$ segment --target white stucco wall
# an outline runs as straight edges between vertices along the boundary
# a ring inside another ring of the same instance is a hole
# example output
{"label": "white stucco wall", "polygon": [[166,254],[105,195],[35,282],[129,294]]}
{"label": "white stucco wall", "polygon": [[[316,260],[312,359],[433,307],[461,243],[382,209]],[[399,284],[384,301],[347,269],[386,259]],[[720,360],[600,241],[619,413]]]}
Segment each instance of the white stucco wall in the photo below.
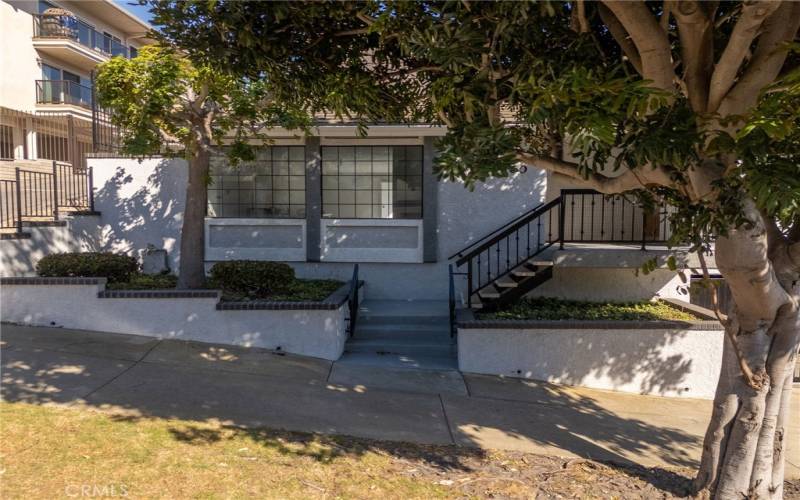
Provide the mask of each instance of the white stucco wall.
{"label": "white stucco wall", "polygon": [[[544,172],[530,168],[526,173],[517,173],[508,178],[491,180],[478,184],[472,193],[459,183],[443,182],[438,183],[438,251],[436,263],[361,263],[361,279],[368,283],[371,298],[414,299],[446,299],[448,286],[447,258],[464,246],[541,203],[546,185]],[[179,258],[180,234],[185,196],[186,166],[184,160],[148,159],[141,161],[125,158],[90,158],[87,163],[94,169],[95,209],[101,212],[98,237],[94,245],[97,250],[136,253],[150,244],[168,251],[170,268],[177,269]],[[352,262],[291,262],[299,277],[349,279],[352,272]],[[242,259],[242,252],[216,249],[206,257],[209,267],[220,255]],[[414,259],[419,260],[417,248]],[[264,230],[254,226],[253,231]]]}
{"label": "white stucco wall", "polygon": [[98,298],[98,292],[104,289],[104,285],[4,285],[0,289],[0,315],[3,321],[29,325],[54,326],[76,329],[128,334],[274,349],[292,353],[332,360],[338,359],[344,350],[347,309],[347,303],[335,310],[216,310],[217,298]]}
{"label": "white stucco wall", "polygon": [[38,54],[32,45],[33,27],[31,12],[37,9],[37,2],[8,1],[0,1],[0,106],[21,110],[33,110],[36,104],[35,85],[35,80],[42,78],[41,68],[37,62]]}
{"label": "white stucco wall", "polygon": [[90,158],[87,165],[93,168],[95,192],[95,210],[100,212],[98,235],[93,247],[100,251],[111,251],[136,255],[149,244],[167,250],[169,267],[174,270],[178,267],[181,228],[185,203],[185,191],[188,180],[185,160],[155,158],[140,160],[125,158]]}
{"label": "white stucco wall", "polygon": [[95,216],[66,217],[66,225],[58,226],[24,227],[23,231],[30,234],[30,238],[0,240],[0,276],[26,276],[35,275],[35,267],[37,262],[46,255],[54,253],[89,251],[95,250],[95,243],[97,239],[97,223],[99,218]]}
{"label": "white stucco wall", "polygon": [[467,372],[533,379],[555,383],[651,395],[713,399],[720,371],[724,338],[722,330],[644,329],[571,329],[504,329],[500,328],[472,329],[459,328],[458,335],[459,370]]}

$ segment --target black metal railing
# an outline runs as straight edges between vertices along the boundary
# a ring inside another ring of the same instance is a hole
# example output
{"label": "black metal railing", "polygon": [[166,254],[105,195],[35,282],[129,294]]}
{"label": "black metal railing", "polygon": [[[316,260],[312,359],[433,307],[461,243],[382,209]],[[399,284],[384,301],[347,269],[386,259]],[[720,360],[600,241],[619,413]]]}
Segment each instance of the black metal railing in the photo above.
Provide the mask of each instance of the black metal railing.
{"label": "black metal railing", "polygon": [[92,109],[92,88],[69,80],[36,80],[36,96],[38,104],[66,104],[78,106],[88,109]]}
{"label": "black metal railing", "polygon": [[558,234],[561,200],[557,198],[534,209],[466,248],[450,257],[456,259],[455,264],[458,268],[466,263],[467,303],[471,305],[473,296],[486,286],[509,273],[516,267],[550,247],[559,240]]}
{"label": "black metal railing", "polygon": [[33,16],[34,24],[34,37],[50,39],[68,39],[94,51],[113,57],[117,56],[130,57],[131,53],[128,47],[110,35],[101,33],[82,21],[70,15],[55,15],[42,14]]}
{"label": "black metal railing", "polygon": [[14,180],[0,180],[0,229],[14,229],[18,232],[22,232],[22,225],[24,220],[57,220],[60,211],[94,211],[93,184],[92,170],[53,161],[52,171],[33,170],[14,168]]}
{"label": "black metal railing", "polygon": [[355,263],[352,278],[350,284],[350,288],[348,296],[348,306],[349,310],[348,327],[348,335],[352,337],[355,332],[359,309],[359,289],[360,285],[359,280],[359,265]]}
{"label": "black metal railing", "polygon": [[[538,206],[504,225],[451,256],[448,260],[455,260],[455,267],[467,266],[466,273],[450,272],[450,278],[454,296],[455,292],[453,275],[466,274],[467,304],[472,304],[473,297],[482,289],[508,274],[517,267],[557,243],[562,249],[565,243],[579,243],[638,244],[644,251],[648,243],[666,243],[672,234],[668,216],[675,210],[662,202],[651,210],[621,195],[607,195],[588,189],[563,189],[559,197],[549,202]],[[456,304],[454,297],[450,304]]]}
{"label": "black metal railing", "polygon": [[647,243],[663,243],[669,240],[672,232],[669,223],[670,207],[663,203],[648,209],[638,202],[630,200],[623,195],[607,195],[586,189],[563,189],[560,197],[563,211],[560,244],[563,248],[564,243],[589,243],[638,244],[644,250]]}

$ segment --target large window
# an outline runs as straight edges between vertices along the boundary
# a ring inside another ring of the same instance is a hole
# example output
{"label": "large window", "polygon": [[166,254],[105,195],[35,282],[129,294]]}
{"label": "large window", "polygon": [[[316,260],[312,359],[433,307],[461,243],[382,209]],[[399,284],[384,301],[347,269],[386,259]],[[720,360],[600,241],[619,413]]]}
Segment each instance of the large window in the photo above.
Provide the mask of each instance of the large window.
{"label": "large window", "polygon": [[301,146],[273,146],[256,149],[256,160],[232,166],[223,151],[218,151],[211,157],[211,183],[208,189],[209,202],[208,213],[209,217],[244,218],[305,218],[305,148]]}
{"label": "large window", "polygon": [[418,219],[422,217],[422,146],[324,146],[322,150],[322,191],[323,217],[331,218]]}

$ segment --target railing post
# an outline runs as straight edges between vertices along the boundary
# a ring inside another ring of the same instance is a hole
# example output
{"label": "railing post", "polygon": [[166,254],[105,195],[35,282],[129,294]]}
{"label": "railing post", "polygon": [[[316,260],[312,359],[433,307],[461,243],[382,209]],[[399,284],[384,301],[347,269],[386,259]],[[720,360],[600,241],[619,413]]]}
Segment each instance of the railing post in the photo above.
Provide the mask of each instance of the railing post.
{"label": "railing post", "polygon": [[17,166],[15,169],[16,187],[16,205],[17,219],[16,223],[17,227],[17,232],[22,234],[22,196],[20,170]]}
{"label": "railing post", "polygon": [[88,167],[88,185],[89,207],[91,212],[95,212],[94,203],[93,180],[93,167]]}
{"label": "railing post", "polygon": [[642,234],[641,249],[642,251],[646,250],[646,232],[647,212],[644,206],[642,208]]}
{"label": "railing post", "polygon": [[559,215],[558,219],[559,225],[558,233],[559,243],[559,248],[562,249],[564,248],[564,236],[565,204],[565,200],[563,191],[559,198],[560,199],[559,208]]}
{"label": "railing post", "polygon": [[468,307],[471,307],[471,299],[473,291],[473,260],[470,258],[468,261],[468,274],[467,272],[468,280],[468,284],[467,303]]}
{"label": "railing post", "polygon": [[58,192],[58,170],[57,161],[53,160],[52,164],[53,174],[53,204],[54,202],[53,211],[53,215],[55,220],[57,220],[59,215],[58,206],[59,201]]}

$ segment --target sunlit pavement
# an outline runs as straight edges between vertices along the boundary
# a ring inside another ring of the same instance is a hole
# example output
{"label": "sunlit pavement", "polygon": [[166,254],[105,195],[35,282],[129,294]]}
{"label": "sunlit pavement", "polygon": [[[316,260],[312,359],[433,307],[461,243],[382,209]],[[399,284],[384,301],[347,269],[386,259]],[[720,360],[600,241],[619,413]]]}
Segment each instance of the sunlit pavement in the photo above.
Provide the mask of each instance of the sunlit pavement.
{"label": "sunlit pavement", "polygon": [[[484,376],[343,366],[326,361],[259,350],[137,336],[2,324],[2,399],[8,401],[62,405],[118,413],[199,420],[215,420],[243,426],[257,426],[390,440],[516,450],[542,454],[636,463],[647,466],[696,466],[711,407],[711,401],[643,396]],[[795,419],[789,433],[788,477],[800,477],[800,423]],[[794,415],[800,414],[800,389],[794,388]]]}

